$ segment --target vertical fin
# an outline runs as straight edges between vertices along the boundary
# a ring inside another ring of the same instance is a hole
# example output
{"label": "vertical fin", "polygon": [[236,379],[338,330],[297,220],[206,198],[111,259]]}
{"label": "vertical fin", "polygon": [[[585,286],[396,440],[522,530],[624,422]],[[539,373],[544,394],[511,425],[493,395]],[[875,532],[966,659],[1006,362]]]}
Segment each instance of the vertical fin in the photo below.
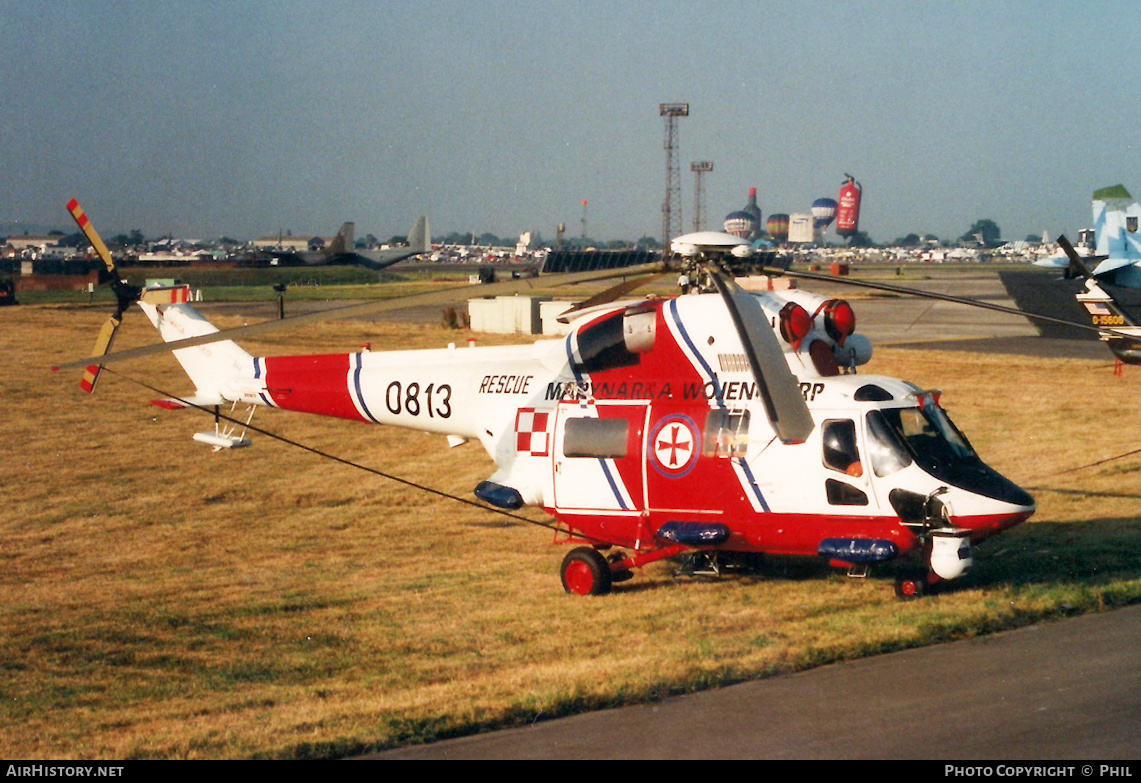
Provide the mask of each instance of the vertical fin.
{"label": "vertical fin", "polygon": [[1099,189],[1094,192],[1091,203],[1095,230],[1096,255],[1105,257],[1110,260],[1141,260],[1141,236],[1139,236],[1139,222],[1141,222],[1141,207],[1122,185]]}
{"label": "vertical fin", "polygon": [[409,249],[419,253],[431,252],[431,242],[427,216],[422,216],[415,221],[411,232],[408,238],[408,245]]}

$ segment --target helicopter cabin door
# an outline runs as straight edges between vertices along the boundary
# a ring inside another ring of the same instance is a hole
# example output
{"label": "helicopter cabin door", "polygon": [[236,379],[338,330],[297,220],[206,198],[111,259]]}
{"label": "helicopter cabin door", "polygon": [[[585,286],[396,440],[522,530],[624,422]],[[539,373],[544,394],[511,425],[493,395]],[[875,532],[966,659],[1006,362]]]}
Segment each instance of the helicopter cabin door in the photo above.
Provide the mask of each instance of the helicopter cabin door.
{"label": "helicopter cabin door", "polygon": [[703,412],[678,410],[673,412],[656,410],[647,433],[647,509],[672,521],[701,522],[715,521],[723,512],[729,497],[738,497],[747,483],[751,486],[751,477],[742,467],[748,443],[749,411],[714,408]]}
{"label": "helicopter cabin door", "polygon": [[636,401],[603,402],[599,401],[566,401],[558,403],[553,455],[554,506],[558,510],[639,515],[645,506],[642,456],[649,403]]}

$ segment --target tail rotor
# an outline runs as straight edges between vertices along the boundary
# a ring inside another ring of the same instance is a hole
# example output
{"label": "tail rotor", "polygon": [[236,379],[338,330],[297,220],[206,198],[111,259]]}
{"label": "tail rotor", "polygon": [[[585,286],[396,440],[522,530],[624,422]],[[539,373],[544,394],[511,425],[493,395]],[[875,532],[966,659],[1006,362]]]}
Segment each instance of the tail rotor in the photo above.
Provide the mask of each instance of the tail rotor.
{"label": "tail rotor", "polygon": [[[110,253],[76,200],[72,199],[67,205],[68,210],[103,264],[99,271],[99,283],[109,285],[116,298],[116,311],[102,326],[96,339],[91,355],[94,360],[100,358],[110,351],[115,335],[122,321],[123,316],[127,309],[140,298],[141,289],[128,283],[121,278]],[[95,362],[87,366],[80,385],[85,392],[93,393],[102,369],[102,363]]]}

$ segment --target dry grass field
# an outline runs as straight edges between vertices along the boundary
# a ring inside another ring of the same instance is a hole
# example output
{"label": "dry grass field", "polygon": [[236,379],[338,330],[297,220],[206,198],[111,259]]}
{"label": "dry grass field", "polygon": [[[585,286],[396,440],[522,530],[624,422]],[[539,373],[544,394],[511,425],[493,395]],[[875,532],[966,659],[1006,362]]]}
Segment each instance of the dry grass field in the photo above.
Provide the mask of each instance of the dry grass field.
{"label": "dry grass field", "polygon": [[[603,598],[564,595],[556,572],[566,546],[552,546],[551,532],[414,490],[258,435],[250,449],[215,454],[190,438],[212,422],[200,412],[168,412],[146,404],[155,394],[129,381],[138,377],[168,392],[186,393],[190,385],[169,356],[124,364],[90,398],[78,389],[78,375],[49,373],[49,365],[87,353],[106,309],[23,306],[0,310],[0,390],[6,422],[0,453],[0,753],[9,758],[60,759],[334,757],[622,704],[1114,607],[1141,600],[1141,453],[1088,468],[1083,466],[1141,448],[1136,419],[1141,369],[1116,378],[1103,362],[879,349],[866,372],[899,376],[944,391],[943,402],[985,460],[1035,494],[1039,509],[1032,521],[980,547],[973,572],[945,593],[906,604],[894,599],[891,568],[854,581],[812,562],[771,562],[760,575],[704,580],[676,578],[669,563],[657,563]],[[253,423],[331,453],[466,497],[494,468],[477,445],[449,449],[443,438],[274,411],[260,411]],[[354,350],[358,346],[439,347],[468,335],[432,326],[340,323],[248,344],[257,353]],[[149,325],[138,312],[129,314],[118,347],[153,342]]]}

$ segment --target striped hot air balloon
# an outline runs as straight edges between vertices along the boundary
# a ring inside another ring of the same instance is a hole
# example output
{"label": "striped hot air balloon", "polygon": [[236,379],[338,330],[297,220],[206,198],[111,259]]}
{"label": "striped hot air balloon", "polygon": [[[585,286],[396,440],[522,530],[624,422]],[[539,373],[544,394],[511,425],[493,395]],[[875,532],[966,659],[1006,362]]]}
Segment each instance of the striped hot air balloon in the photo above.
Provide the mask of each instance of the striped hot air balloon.
{"label": "striped hot air balloon", "polygon": [[770,215],[766,223],[766,229],[773,238],[779,243],[784,241],[788,238],[789,222],[789,214],[778,213]]}
{"label": "striped hot air balloon", "polygon": [[726,216],[723,226],[725,232],[746,240],[753,240],[757,235],[760,221],[747,211],[739,210],[732,212]]}
{"label": "striped hot air balloon", "polygon": [[828,198],[820,198],[813,202],[811,210],[814,221],[814,227],[818,230],[826,229],[833,221],[835,217],[838,204],[834,199]]}

